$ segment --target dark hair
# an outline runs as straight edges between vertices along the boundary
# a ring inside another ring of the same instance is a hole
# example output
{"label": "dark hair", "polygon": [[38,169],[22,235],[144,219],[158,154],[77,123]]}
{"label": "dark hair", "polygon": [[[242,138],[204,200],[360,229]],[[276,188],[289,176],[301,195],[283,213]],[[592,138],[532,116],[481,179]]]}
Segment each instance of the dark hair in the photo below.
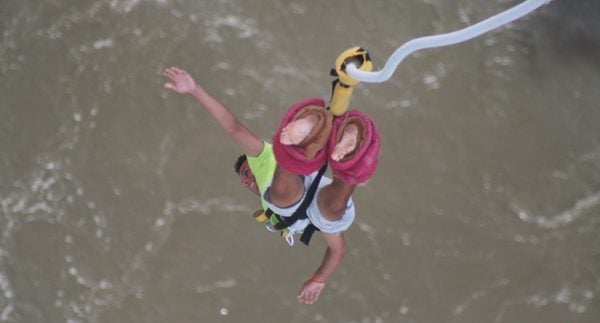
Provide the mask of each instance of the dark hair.
{"label": "dark hair", "polygon": [[247,156],[245,154],[241,154],[243,155],[240,155],[234,165],[234,171],[239,175],[240,173],[240,169],[243,163],[247,160]]}

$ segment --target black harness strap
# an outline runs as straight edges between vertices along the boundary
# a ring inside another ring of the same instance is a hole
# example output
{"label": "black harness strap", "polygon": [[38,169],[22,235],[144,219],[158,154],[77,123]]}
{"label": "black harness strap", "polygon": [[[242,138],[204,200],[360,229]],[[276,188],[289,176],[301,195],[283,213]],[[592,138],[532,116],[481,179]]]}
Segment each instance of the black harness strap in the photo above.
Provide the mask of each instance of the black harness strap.
{"label": "black harness strap", "polygon": [[[279,222],[274,225],[274,229],[280,230],[284,229],[292,225],[299,220],[308,218],[306,211],[308,207],[312,202],[314,198],[321,179],[327,168],[327,164],[325,164],[319,171],[310,186],[302,203],[290,217],[285,217],[277,216]],[[319,229],[311,223],[305,229],[300,239],[305,245],[308,245],[312,236],[315,231],[319,231]]]}
{"label": "black harness strap", "polygon": [[299,240],[307,246],[309,245],[311,239],[314,232],[316,231],[320,231],[316,226],[311,223],[304,229],[304,231]]}

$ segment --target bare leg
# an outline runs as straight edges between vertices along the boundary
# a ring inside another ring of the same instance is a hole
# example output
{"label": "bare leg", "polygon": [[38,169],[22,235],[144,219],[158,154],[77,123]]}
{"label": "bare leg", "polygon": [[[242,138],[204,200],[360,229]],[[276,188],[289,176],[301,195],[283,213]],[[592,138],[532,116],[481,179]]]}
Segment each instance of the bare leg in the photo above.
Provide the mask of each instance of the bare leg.
{"label": "bare leg", "polygon": [[[304,190],[304,185],[300,177],[296,174],[287,171],[283,168],[277,165],[269,193],[269,198],[272,203],[279,207],[285,207],[293,205],[303,196]],[[318,117],[314,115],[307,115],[306,117],[295,120],[286,125],[282,131],[279,139],[282,144],[287,145],[296,145],[302,142],[311,132],[318,122]]]}
{"label": "bare leg", "polygon": [[[355,185],[346,184],[341,180],[334,176],[332,183],[322,188],[317,199],[317,204],[321,213],[327,220],[334,221],[339,220],[345,211],[347,204],[353,192]],[[334,148],[332,155],[332,159],[338,161],[345,157],[348,154],[354,151],[358,143],[358,130],[357,126],[353,124],[349,124],[344,130],[344,132],[340,141]]]}
{"label": "bare leg", "polygon": [[[335,221],[340,219],[344,212],[355,187],[355,185],[349,185],[334,176],[332,183],[322,188],[317,198],[317,204],[323,216],[330,221]],[[282,167],[277,167],[270,193],[271,202],[276,205],[282,207],[292,205],[300,199],[304,191],[304,187],[300,177],[292,173],[285,171]],[[282,144],[287,145],[296,145],[302,142],[310,133],[318,121],[317,117],[313,115],[307,115],[306,117],[290,122],[282,131],[279,139]],[[344,130],[341,140],[334,148],[332,155],[332,159],[338,161],[354,151],[358,143],[358,127],[353,124],[349,124]]]}
{"label": "bare leg", "polygon": [[268,192],[270,202],[279,207],[284,208],[294,204],[300,200],[304,193],[304,185],[299,175],[287,171],[281,167],[277,165],[274,175],[274,177]]}
{"label": "bare leg", "polygon": [[332,183],[322,188],[319,192],[317,199],[317,204],[323,217],[330,221],[336,221],[340,219],[346,209],[348,201],[350,198],[356,185],[350,185],[345,183],[341,180],[334,176]]}

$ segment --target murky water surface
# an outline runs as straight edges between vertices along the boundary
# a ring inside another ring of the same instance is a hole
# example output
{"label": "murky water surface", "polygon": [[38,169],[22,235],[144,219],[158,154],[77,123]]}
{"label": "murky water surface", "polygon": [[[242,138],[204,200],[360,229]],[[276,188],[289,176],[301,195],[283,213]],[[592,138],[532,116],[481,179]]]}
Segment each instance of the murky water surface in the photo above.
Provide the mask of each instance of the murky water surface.
{"label": "murky water surface", "polygon": [[396,48],[412,38],[459,29],[515,5],[519,1],[497,0],[317,1],[33,0],[0,0],[0,322],[566,322],[599,322],[600,312],[600,6],[596,1],[556,0],[526,18],[465,44],[419,52],[407,58],[388,83],[359,85],[351,104],[372,114],[384,138],[380,169],[371,182],[356,190],[357,221],[347,234],[348,255],[316,305],[304,306],[294,300],[298,288],[319,264],[325,243],[318,237],[310,248],[289,246],[250,219],[258,201],[241,188],[231,168],[239,150],[191,98],[174,95],[163,89],[161,71],[172,64],[186,68],[260,135],[268,139],[288,106],[304,97],[319,96],[329,99],[331,77],[327,75],[338,53],[357,44],[369,49],[378,69]]}

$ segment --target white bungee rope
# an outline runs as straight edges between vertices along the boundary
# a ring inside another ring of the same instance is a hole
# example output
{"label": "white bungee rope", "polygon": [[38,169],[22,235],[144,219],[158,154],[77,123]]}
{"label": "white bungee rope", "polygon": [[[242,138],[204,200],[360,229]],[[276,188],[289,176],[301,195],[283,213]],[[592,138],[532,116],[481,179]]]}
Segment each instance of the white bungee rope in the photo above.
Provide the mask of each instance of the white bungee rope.
{"label": "white bungee rope", "polygon": [[526,1],[514,7],[480,22],[460,30],[444,34],[435,35],[418,38],[408,41],[396,50],[390,57],[385,64],[383,69],[375,72],[371,72],[359,70],[355,64],[349,63],[346,69],[347,74],[351,77],[359,81],[371,83],[380,83],[388,80],[405,57],[414,52],[422,49],[446,46],[455,44],[469,40],[522,17],[537,9],[543,5],[547,4],[553,0],[526,0]]}

